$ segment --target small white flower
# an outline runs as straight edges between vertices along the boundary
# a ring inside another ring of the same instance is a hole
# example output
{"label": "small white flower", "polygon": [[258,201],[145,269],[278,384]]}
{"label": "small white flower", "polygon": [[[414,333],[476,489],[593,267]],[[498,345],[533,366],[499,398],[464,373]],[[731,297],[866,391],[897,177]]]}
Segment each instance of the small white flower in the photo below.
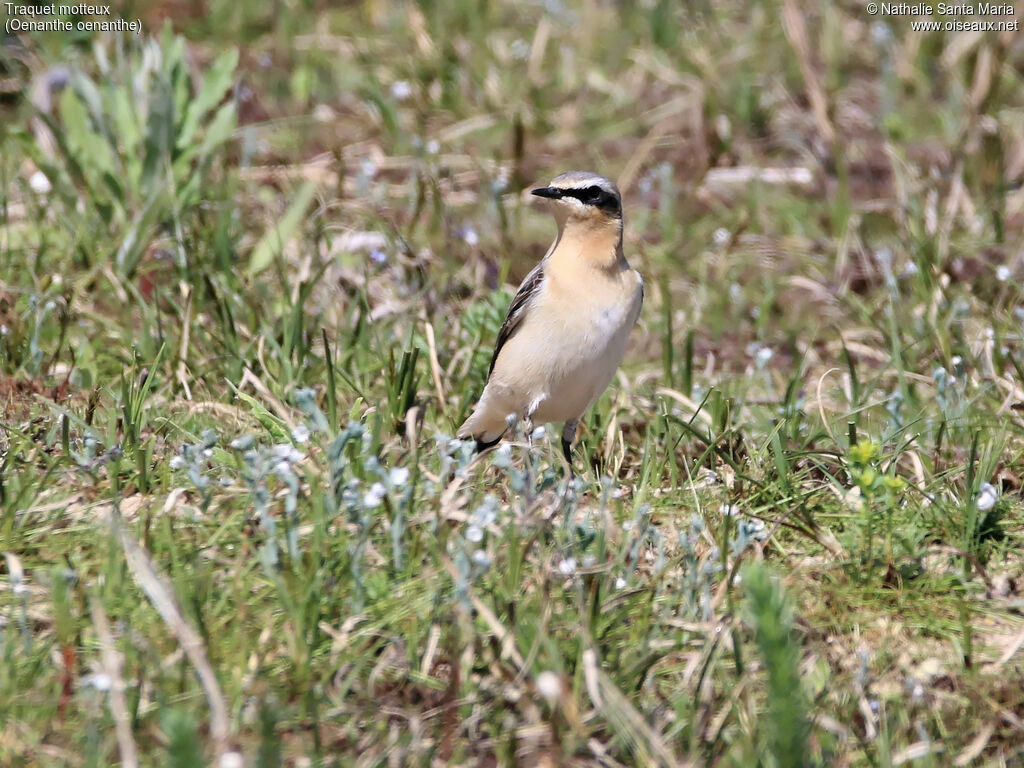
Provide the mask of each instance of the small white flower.
{"label": "small white flower", "polygon": [[715,130],[718,136],[724,141],[728,141],[732,135],[730,122],[728,118],[725,114],[720,113],[715,117],[714,124]]}
{"label": "small white flower", "polygon": [[50,181],[44,173],[40,171],[36,171],[29,179],[29,187],[37,194],[44,195],[50,192],[52,188]]}
{"label": "small white flower", "polygon": [[364,496],[363,501],[363,506],[367,508],[374,508],[380,505],[381,502],[386,494],[386,488],[381,482],[375,482]]}
{"label": "small white flower", "polygon": [[871,25],[870,34],[873,42],[880,47],[887,45],[892,39],[892,32],[887,24],[881,21],[877,21]]}
{"label": "small white flower", "polygon": [[728,243],[731,237],[731,236],[728,230],[724,228],[717,228],[713,234],[713,241],[717,246],[722,246]]}
{"label": "small white flower", "polygon": [[398,101],[403,101],[409,98],[412,93],[412,89],[410,85],[407,81],[395,81],[391,87],[391,97]]}
{"label": "small white flower", "polygon": [[169,465],[172,470],[178,470],[183,469],[186,465],[184,458],[176,455],[170,459]]}
{"label": "small white flower", "polygon": [[244,768],[245,764],[244,758],[242,754],[236,751],[228,751],[221,756],[218,762],[218,768]]}
{"label": "small white flower", "polygon": [[1011,276],[1011,272],[1010,268],[1005,265],[999,265],[996,270],[996,277],[1000,282],[1004,282],[1008,280]]}
{"label": "small white flower", "polygon": [[272,447],[271,453],[273,457],[292,464],[300,462],[305,458],[305,454],[298,450],[288,443],[279,443]]}
{"label": "small white flower", "polygon": [[998,493],[994,486],[988,483],[983,483],[979,490],[976,504],[979,511],[986,512],[992,509],[995,505],[998,499]]}
{"label": "small white flower", "polygon": [[904,268],[902,275],[905,277],[911,277],[919,273],[919,269],[915,262],[908,262]]}
{"label": "small white flower", "polygon": [[63,285],[63,277],[58,273],[53,273],[51,276],[51,281],[54,286],[59,286]]}
{"label": "small white flower", "polygon": [[388,246],[388,239],[383,233],[375,231],[347,231],[336,242],[336,247],[342,251],[352,253],[362,252],[371,253],[376,250],[384,251]]}
{"label": "small white flower", "polygon": [[361,163],[360,170],[364,178],[368,179],[372,179],[377,175],[378,169],[375,163],[371,160],[367,158]]}
{"label": "small white flower", "polygon": [[463,239],[465,243],[471,246],[476,246],[479,242],[479,238],[476,230],[471,227],[467,227],[463,233]]}
{"label": "small white flower", "polygon": [[615,583],[615,589],[620,590],[626,588],[627,582],[625,578],[620,576],[616,578]]}
{"label": "small white flower", "polygon": [[427,153],[433,155],[439,154],[440,148],[440,144],[437,140],[433,140],[428,141],[425,147]]}
{"label": "small white flower", "polygon": [[570,557],[564,559],[559,563],[558,568],[561,573],[566,576],[572,575],[576,571],[577,565],[575,558]]}
{"label": "small white flower", "polygon": [[865,502],[861,490],[859,486],[855,486],[844,493],[843,501],[847,508],[855,512],[860,512],[864,510]]}
{"label": "small white flower", "polygon": [[719,509],[720,514],[727,517],[736,517],[741,513],[738,505],[726,503],[721,505]]}
{"label": "small white flower", "polygon": [[88,683],[97,690],[104,692],[110,690],[113,682],[111,676],[105,673],[101,672],[91,675],[88,680]]}
{"label": "small white flower", "polygon": [[202,456],[207,459],[213,458],[214,453],[213,448],[205,448],[202,452]]}
{"label": "small white flower", "polygon": [[764,532],[766,528],[766,525],[764,521],[758,518],[750,518],[744,521],[748,532],[756,537],[760,533]]}
{"label": "small white flower", "polygon": [[251,448],[254,443],[254,441],[252,437],[248,435],[242,435],[232,440],[229,445],[232,449],[239,450],[247,450]]}
{"label": "small white flower", "polygon": [[483,529],[477,525],[468,525],[465,536],[467,540],[473,543],[478,543],[483,540],[484,533]]}
{"label": "small white flower", "polygon": [[491,564],[491,560],[484,549],[479,549],[474,551],[472,557],[473,562],[479,567],[484,568],[488,568]]}
{"label": "small white flower", "polygon": [[395,467],[390,470],[389,475],[389,479],[392,485],[399,487],[403,486],[408,482],[410,475],[409,469],[405,467]]}
{"label": "small white flower", "polygon": [[532,440],[539,441],[543,439],[546,433],[544,426],[539,426],[534,429],[531,435]]}
{"label": "small white flower", "polygon": [[703,468],[698,473],[692,484],[694,488],[705,488],[713,486],[718,480],[718,476],[716,472]]}
{"label": "small white flower", "polygon": [[758,367],[764,367],[773,356],[773,351],[768,347],[761,347],[757,352],[755,356],[755,360]]}
{"label": "small white flower", "polygon": [[297,442],[301,444],[308,442],[311,434],[309,427],[305,424],[297,424],[291,431],[292,438]]}
{"label": "small white flower", "polygon": [[562,683],[559,675],[551,671],[545,670],[538,674],[536,681],[536,687],[539,694],[550,703],[556,701],[562,695]]}

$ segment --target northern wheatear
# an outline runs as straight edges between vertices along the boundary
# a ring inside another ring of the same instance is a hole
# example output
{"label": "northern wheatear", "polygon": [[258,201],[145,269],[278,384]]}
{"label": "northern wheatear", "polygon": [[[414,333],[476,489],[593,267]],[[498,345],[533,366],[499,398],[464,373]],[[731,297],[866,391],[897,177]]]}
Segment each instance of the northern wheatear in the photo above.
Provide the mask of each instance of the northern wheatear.
{"label": "northern wheatear", "polygon": [[535,423],[563,422],[562,449],[571,468],[571,450],[579,420],[608,386],[624,355],[629,335],[640,313],[643,297],[643,281],[639,273],[631,268],[622,252],[623,222],[620,193],[612,181],[591,172],[569,171],[554,178],[549,186],[532,190],[532,194],[552,200],[559,233],[545,256],[521,283],[498,334],[485,389],[473,412],[458,431],[459,438],[474,438],[480,451],[500,442],[514,418],[523,420],[529,437]]}

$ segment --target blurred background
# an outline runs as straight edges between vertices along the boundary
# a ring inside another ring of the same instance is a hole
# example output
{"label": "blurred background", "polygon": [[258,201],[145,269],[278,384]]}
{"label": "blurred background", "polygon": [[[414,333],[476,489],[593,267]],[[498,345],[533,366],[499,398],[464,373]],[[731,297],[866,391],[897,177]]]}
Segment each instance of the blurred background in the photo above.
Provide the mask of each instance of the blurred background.
{"label": "blurred background", "polygon": [[[1020,35],[913,33],[909,17],[870,15],[858,4],[545,3],[277,4],[183,2],[124,4],[113,15],[140,22],[146,34],[113,37],[84,32],[7,36],[2,49],[6,253],[58,274],[64,266],[42,254],[77,254],[72,265],[112,264],[113,277],[146,292],[203,268],[267,270],[273,249],[255,247],[271,225],[289,224],[281,244],[311,255],[303,240],[334,256],[325,272],[332,291],[346,269],[363,273],[367,258],[382,278],[414,264],[443,294],[427,293],[433,305],[520,279],[551,240],[550,222],[525,208],[521,191],[568,168],[591,168],[618,180],[627,200],[627,246],[653,288],[646,355],[658,357],[657,304],[671,308],[674,329],[697,328],[697,356],[743,371],[753,344],[769,344],[792,357],[826,342],[816,329],[861,321],[839,297],[872,303],[886,276],[918,270],[911,282],[924,301],[943,279],[967,295],[996,299],[1003,274],[1018,278],[1024,133],[1021,129]],[[370,311],[395,315],[414,292],[380,279]],[[43,248],[27,222],[51,218]],[[173,179],[155,171],[160,152],[172,154]],[[348,300],[336,291],[309,312]],[[287,216],[297,193],[306,205]]]}

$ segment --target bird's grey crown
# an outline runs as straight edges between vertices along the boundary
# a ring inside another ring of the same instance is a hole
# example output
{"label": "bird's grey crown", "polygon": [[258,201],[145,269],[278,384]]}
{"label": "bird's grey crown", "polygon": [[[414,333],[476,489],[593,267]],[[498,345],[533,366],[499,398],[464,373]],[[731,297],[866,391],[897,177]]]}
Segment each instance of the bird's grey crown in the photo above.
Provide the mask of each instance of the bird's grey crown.
{"label": "bird's grey crown", "polygon": [[568,171],[557,176],[551,181],[550,186],[533,190],[532,193],[541,197],[568,202],[569,199],[576,200],[576,204],[588,209],[602,211],[606,216],[621,220],[622,210],[620,193],[615,184],[608,179],[595,173],[584,171]]}
{"label": "bird's grey crown", "polygon": [[610,180],[598,174],[587,171],[574,170],[565,172],[557,176],[550,182],[550,186],[561,189],[584,189],[592,186],[596,186],[618,199],[622,199],[617,186]]}

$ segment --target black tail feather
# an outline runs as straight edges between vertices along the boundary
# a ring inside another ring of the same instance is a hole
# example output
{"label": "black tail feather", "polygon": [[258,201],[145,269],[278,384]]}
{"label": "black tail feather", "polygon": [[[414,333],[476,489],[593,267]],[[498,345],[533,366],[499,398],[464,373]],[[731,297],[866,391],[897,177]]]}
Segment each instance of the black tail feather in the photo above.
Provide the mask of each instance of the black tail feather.
{"label": "black tail feather", "polygon": [[480,438],[475,438],[477,453],[481,453],[497,445],[502,439],[503,435],[500,435],[492,441],[486,441]]}

